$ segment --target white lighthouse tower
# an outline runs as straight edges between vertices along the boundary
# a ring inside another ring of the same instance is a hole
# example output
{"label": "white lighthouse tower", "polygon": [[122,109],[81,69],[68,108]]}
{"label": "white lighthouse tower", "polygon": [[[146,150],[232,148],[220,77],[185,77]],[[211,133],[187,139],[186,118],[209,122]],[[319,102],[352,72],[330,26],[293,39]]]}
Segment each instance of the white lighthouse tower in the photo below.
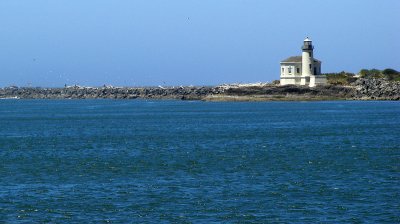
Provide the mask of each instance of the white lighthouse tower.
{"label": "white lighthouse tower", "polygon": [[309,83],[310,81],[310,76],[313,75],[313,66],[314,68],[313,61],[313,52],[314,46],[312,45],[312,41],[307,37],[304,41],[304,43],[302,47],[302,72],[301,85],[305,85]]}

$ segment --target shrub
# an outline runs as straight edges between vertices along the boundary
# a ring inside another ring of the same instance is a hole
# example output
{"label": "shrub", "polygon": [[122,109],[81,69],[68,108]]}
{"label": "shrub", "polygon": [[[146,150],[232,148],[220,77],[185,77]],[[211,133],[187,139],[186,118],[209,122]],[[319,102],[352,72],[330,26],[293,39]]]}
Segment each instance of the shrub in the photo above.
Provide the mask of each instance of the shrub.
{"label": "shrub", "polygon": [[386,78],[390,81],[400,81],[400,72],[397,71],[393,69],[389,68],[386,69],[382,71],[382,72]]}
{"label": "shrub", "polygon": [[393,69],[389,68],[385,69],[382,71],[382,74],[387,75],[394,75],[399,73],[399,72]]}
{"label": "shrub", "polygon": [[350,73],[343,71],[339,73],[327,73],[323,74],[326,75],[328,84],[335,85],[348,85],[356,80],[355,76],[354,78],[354,73]]}
{"label": "shrub", "polygon": [[369,69],[371,70],[365,69],[361,69],[359,73],[360,75],[360,77],[365,78],[384,78],[384,76],[380,70],[376,69]]}
{"label": "shrub", "polygon": [[400,81],[400,73],[394,69],[388,68],[382,71],[377,69],[369,69],[371,70],[365,69],[361,69],[359,73],[361,78],[385,78],[389,80],[390,81]]}

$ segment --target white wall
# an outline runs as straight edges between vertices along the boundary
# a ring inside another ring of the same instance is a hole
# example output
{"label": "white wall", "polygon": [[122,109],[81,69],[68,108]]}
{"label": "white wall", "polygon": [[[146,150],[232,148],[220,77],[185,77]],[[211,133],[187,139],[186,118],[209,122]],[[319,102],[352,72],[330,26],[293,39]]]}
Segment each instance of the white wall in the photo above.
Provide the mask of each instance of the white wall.
{"label": "white wall", "polygon": [[[303,51],[302,54],[302,75],[304,76],[308,76],[313,74],[313,57],[311,57],[311,51]],[[311,70],[309,66],[309,65],[311,64]]]}
{"label": "white wall", "polygon": [[[280,68],[280,74],[281,72],[280,79],[280,84],[283,85],[287,85],[291,84],[293,85],[298,84],[300,83],[296,83],[296,77],[300,77],[301,75],[301,65],[300,61],[299,63],[282,62]],[[291,73],[289,73],[289,68],[291,69]],[[299,73],[297,73],[297,69],[299,69]],[[282,73],[282,69],[283,67],[284,71]]]}

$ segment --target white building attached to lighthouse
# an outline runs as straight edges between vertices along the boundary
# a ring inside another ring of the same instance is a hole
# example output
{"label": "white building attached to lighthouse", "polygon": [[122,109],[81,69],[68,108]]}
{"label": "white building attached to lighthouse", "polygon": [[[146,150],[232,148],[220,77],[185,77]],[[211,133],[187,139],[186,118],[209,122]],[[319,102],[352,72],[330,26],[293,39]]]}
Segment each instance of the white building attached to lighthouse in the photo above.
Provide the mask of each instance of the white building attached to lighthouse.
{"label": "white building attached to lighthouse", "polygon": [[293,56],[286,59],[280,62],[281,67],[280,84],[283,85],[307,85],[313,87],[326,84],[327,83],[325,75],[321,75],[321,62],[313,57],[313,51],[314,47],[311,40],[307,37],[304,41],[302,48],[302,56]]}

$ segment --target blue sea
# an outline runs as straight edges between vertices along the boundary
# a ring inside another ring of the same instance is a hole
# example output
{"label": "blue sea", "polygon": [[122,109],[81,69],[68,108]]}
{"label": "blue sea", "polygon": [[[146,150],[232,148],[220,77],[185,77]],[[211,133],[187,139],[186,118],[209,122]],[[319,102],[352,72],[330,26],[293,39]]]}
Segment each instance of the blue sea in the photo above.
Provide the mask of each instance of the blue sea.
{"label": "blue sea", "polygon": [[317,223],[400,223],[400,102],[368,101],[283,102],[234,102],[115,100],[0,100],[0,223]]}

